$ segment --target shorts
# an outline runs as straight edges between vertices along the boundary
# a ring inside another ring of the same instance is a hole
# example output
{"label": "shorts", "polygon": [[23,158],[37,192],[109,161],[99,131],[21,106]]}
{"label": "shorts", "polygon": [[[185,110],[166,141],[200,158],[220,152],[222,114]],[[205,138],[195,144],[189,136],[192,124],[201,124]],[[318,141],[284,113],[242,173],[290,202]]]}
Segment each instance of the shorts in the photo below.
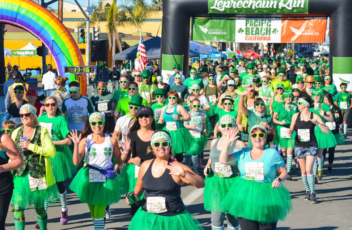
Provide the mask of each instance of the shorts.
{"label": "shorts", "polygon": [[294,153],[297,158],[300,159],[301,159],[307,156],[316,156],[318,152],[318,150],[317,146],[307,147],[297,147],[297,145],[294,149]]}
{"label": "shorts", "polygon": [[347,122],[348,120],[350,109],[349,108],[345,110],[341,110],[342,115],[343,119],[343,122]]}

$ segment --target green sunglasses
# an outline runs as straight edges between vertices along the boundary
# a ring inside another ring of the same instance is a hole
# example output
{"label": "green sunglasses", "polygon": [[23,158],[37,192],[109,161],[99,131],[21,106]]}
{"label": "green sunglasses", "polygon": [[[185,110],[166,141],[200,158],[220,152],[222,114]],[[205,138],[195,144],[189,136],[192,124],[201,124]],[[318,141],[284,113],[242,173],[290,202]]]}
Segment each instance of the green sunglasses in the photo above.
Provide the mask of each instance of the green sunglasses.
{"label": "green sunglasses", "polygon": [[268,80],[262,80],[262,82],[268,82]]}
{"label": "green sunglasses", "polygon": [[157,100],[159,98],[164,98],[164,96],[162,95],[156,95]]}
{"label": "green sunglasses", "polygon": [[256,137],[263,138],[267,135],[264,133],[251,133],[250,137],[251,136],[253,138],[258,138]]}
{"label": "green sunglasses", "polygon": [[201,105],[194,105],[191,107],[197,108],[201,108]]}
{"label": "green sunglasses", "polygon": [[6,129],[2,130],[4,131],[4,133],[8,134],[6,133],[11,133],[11,131],[15,130],[13,129]]}
{"label": "green sunglasses", "polygon": [[222,129],[223,128],[233,128],[234,126],[234,124],[233,123],[229,123],[227,124],[222,124],[220,125]]}
{"label": "green sunglasses", "polygon": [[316,86],[317,85],[323,84],[320,82],[315,82]]}
{"label": "green sunglasses", "polygon": [[55,85],[61,85],[61,83],[55,83]]}
{"label": "green sunglasses", "polygon": [[171,100],[177,100],[177,97],[173,96],[169,96],[168,99]]}
{"label": "green sunglasses", "polygon": [[191,90],[196,92],[200,91],[200,89],[193,89]]}
{"label": "green sunglasses", "polygon": [[196,72],[191,72],[191,74],[196,74]]}
{"label": "green sunglasses", "polygon": [[118,82],[123,83],[127,83],[129,81],[127,80],[123,81],[121,80]]}
{"label": "green sunglasses", "polygon": [[77,91],[70,91],[71,94],[79,92]]}
{"label": "green sunglasses", "polygon": [[105,88],[97,88],[98,91],[105,91]]}
{"label": "green sunglasses", "polygon": [[346,89],[348,87],[345,86],[343,87],[339,87],[342,89]]}
{"label": "green sunglasses", "polygon": [[156,142],[154,143],[154,147],[156,147],[157,148],[162,146],[163,147],[168,147],[170,143],[168,142],[170,141],[167,141],[163,142]]}
{"label": "green sunglasses", "polygon": [[104,121],[94,121],[89,123],[93,126],[95,126],[99,125],[100,126],[104,124],[106,122]]}
{"label": "green sunglasses", "polygon": [[132,110],[138,110],[140,108],[138,106],[134,106],[130,105],[129,108]]}
{"label": "green sunglasses", "polygon": [[241,81],[235,81],[235,83],[239,83]]}
{"label": "green sunglasses", "polygon": [[212,78],[207,79],[210,81],[214,81],[216,79]]}
{"label": "green sunglasses", "polygon": [[232,105],[232,103],[224,103],[224,105]]}
{"label": "green sunglasses", "polygon": [[285,95],[284,98],[292,98],[292,95]]}
{"label": "green sunglasses", "polygon": [[137,87],[129,87],[128,90],[133,90],[133,91],[137,89]]}
{"label": "green sunglasses", "polygon": [[279,74],[278,76],[284,77],[286,75]]}
{"label": "green sunglasses", "polygon": [[13,91],[17,94],[23,93],[25,91],[18,90]]}
{"label": "green sunglasses", "polygon": [[173,78],[177,80],[178,79],[182,79],[180,77],[177,77]]}
{"label": "green sunglasses", "polygon": [[331,78],[326,78],[325,80],[331,81]]}
{"label": "green sunglasses", "polygon": [[149,79],[149,77],[144,77],[141,79],[145,80]]}
{"label": "green sunglasses", "polygon": [[312,93],[312,96],[315,97],[316,96],[317,97],[321,97],[321,95],[320,94]]}
{"label": "green sunglasses", "polygon": [[257,106],[265,106],[265,104],[263,103],[254,103],[256,107]]}

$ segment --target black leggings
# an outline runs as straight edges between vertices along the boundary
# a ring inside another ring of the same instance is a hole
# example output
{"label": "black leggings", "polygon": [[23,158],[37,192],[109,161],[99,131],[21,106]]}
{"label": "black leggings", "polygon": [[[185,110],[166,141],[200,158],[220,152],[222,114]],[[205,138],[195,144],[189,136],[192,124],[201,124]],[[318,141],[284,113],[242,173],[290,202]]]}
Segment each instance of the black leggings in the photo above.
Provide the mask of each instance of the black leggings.
{"label": "black leggings", "polygon": [[332,164],[334,160],[335,148],[334,146],[333,148],[329,148],[329,150],[325,149],[323,150],[324,162],[325,162],[326,157],[326,153],[329,152],[329,159],[328,157],[329,164]]}
{"label": "black leggings", "polygon": [[8,211],[9,206],[11,199],[13,191],[11,190],[12,191],[7,194],[1,195],[0,198],[0,230],[5,230],[5,223]]}
{"label": "black leggings", "polygon": [[265,224],[254,221],[249,220],[241,218],[238,218],[241,229],[242,230],[276,230],[276,227],[277,223],[275,223]]}
{"label": "black leggings", "polygon": [[183,153],[179,153],[181,154],[175,154],[175,158],[178,162],[182,163],[184,158],[183,155]]}
{"label": "black leggings", "polygon": [[65,192],[64,182],[58,182],[56,183],[58,188],[58,189],[61,195],[62,194]]}
{"label": "black leggings", "polygon": [[210,122],[213,129],[215,128],[216,123],[217,115],[215,115],[210,117],[209,118]]}

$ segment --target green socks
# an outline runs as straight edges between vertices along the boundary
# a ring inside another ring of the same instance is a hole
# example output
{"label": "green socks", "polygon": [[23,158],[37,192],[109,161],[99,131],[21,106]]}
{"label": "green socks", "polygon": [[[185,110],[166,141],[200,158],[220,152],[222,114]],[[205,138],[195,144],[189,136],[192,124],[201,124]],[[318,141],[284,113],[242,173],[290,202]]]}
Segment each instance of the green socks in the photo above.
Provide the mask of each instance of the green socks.
{"label": "green socks", "polygon": [[17,230],[24,230],[25,228],[25,221],[24,212],[16,212],[15,210],[14,214],[14,218],[15,228]]}
{"label": "green socks", "polygon": [[318,169],[317,165],[318,167],[317,160],[317,159],[314,160],[313,169],[313,175],[317,175],[317,167]]}
{"label": "green socks", "polygon": [[47,226],[48,220],[46,211],[43,209],[38,209],[37,211],[36,209],[37,215],[38,224],[40,228],[40,230],[47,230]]}
{"label": "green socks", "polygon": [[62,208],[62,212],[66,212],[67,210],[66,204],[67,202],[67,192],[65,189],[65,192],[61,194],[60,195],[60,199]]}
{"label": "green socks", "polygon": [[306,189],[306,191],[310,192],[310,189],[309,184],[307,179],[307,175],[302,175],[302,181]]}
{"label": "green socks", "polygon": [[292,165],[292,161],[293,157],[292,155],[287,155],[287,165],[286,163],[287,168],[287,172],[290,173]]}

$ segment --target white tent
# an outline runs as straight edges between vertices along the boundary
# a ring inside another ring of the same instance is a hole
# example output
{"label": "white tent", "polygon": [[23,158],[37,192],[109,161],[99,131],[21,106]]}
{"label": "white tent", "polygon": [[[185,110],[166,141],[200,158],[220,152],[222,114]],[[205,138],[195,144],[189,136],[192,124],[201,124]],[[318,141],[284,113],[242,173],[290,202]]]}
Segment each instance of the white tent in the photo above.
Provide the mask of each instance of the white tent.
{"label": "white tent", "polygon": [[38,48],[30,42],[26,45],[26,46],[20,49],[21,50],[35,50]]}
{"label": "white tent", "polygon": [[4,56],[7,57],[5,56],[10,57],[11,55],[11,50],[6,48],[5,46],[4,49]]}

